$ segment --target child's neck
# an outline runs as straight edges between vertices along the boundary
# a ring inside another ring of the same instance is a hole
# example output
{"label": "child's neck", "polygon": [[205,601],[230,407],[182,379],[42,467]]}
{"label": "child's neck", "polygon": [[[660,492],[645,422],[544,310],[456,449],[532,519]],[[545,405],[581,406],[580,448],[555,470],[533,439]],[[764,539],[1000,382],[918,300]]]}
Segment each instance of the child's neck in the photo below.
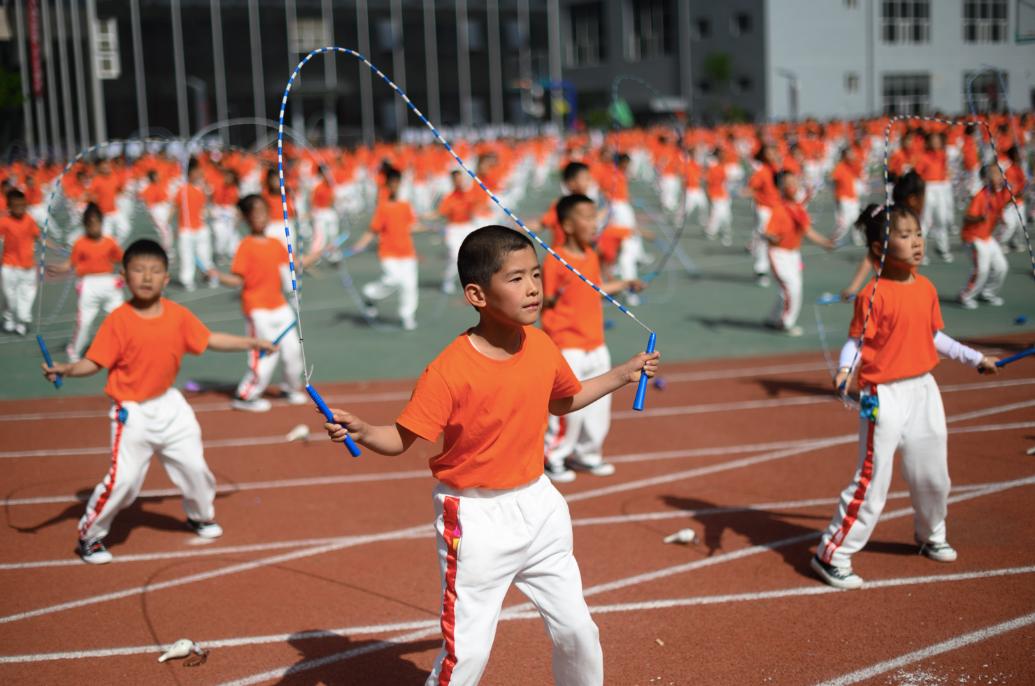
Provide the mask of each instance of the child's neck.
{"label": "child's neck", "polygon": [[[915,275],[911,266],[893,258],[887,258],[881,271],[880,278],[890,281],[908,283],[915,280]],[[877,264],[879,267],[879,259]]]}
{"label": "child's neck", "polygon": [[586,252],[588,246],[581,245],[573,235],[567,235],[563,247],[570,252],[578,254],[582,254]]}
{"label": "child's neck", "polygon": [[485,356],[497,360],[508,359],[520,351],[524,338],[523,326],[509,321],[503,321],[481,313],[479,323],[469,331],[470,337],[476,349]]}
{"label": "child's neck", "polygon": [[137,314],[144,318],[153,318],[161,315],[163,310],[162,303],[162,296],[160,295],[150,300],[144,300],[134,296],[129,301],[130,306],[135,310]]}

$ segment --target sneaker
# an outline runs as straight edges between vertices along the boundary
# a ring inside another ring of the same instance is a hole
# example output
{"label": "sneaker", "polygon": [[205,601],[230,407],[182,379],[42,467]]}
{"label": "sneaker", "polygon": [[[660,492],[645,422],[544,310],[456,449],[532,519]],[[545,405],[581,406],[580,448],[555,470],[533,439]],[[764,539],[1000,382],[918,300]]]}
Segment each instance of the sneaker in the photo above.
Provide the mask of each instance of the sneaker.
{"label": "sneaker", "polygon": [[945,251],[947,252],[940,252],[939,255],[942,261],[947,264],[950,264],[954,262],[954,257],[951,252]]}
{"label": "sneaker", "polygon": [[606,462],[601,462],[593,464],[589,464],[577,459],[571,458],[565,461],[565,465],[570,470],[576,472],[586,472],[595,476],[609,476],[615,474],[615,468],[613,464]]}
{"label": "sneaker", "polygon": [[1001,297],[994,295],[987,295],[989,296],[982,295],[980,299],[985,302],[992,306],[997,307],[1003,306],[1005,301]]}
{"label": "sneaker", "polygon": [[629,293],[625,295],[625,304],[634,307],[641,305],[641,299],[638,294],[634,293]]}
{"label": "sneaker", "polygon": [[404,331],[414,331],[417,327],[417,322],[411,318],[402,320],[401,324]]}
{"label": "sneaker", "polygon": [[954,562],[957,558],[957,552],[951,545],[946,542],[932,543],[922,543],[918,541],[919,549],[918,553],[932,560],[940,562]]}
{"label": "sneaker", "polygon": [[576,477],[576,473],[564,465],[554,465],[546,463],[544,471],[548,478],[555,483],[569,483],[574,481]]}
{"label": "sneaker", "polygon": [[21,323],[17,323],[14,328],[14,332],[18,335],[23,336],[27,335],[27,328],[25,324]]}
{"label": "sneaker", "polygon": [[804,330],[799,326],[795,325],[784,329],[785,336],[794,337],[800,337],[804,335]]}
{"label": "sneaker", "polygon": [[300,391],[289,391],[285,396],[289,405],[304,405],[308,403],[310,399],[307,393]]}
{"label": "sneaker", "polygon": [[272,408],[271,402],[263,398],[258,398],[251,400],[247,400],[236,398],[230,403],[233,409],[249,412],[260,413],[267,412]]}
{"label": "sneaker", "polygon": [[766,275],[762,274],[756,276],[756,280],[755,282],[757,286],[762,288],[766,288],[770,286],[770,278]]}
{"label": "sneaker", "polygon": [[720,241],[720,242],[723,247],[731,247],[733,244],[732,238],[724,236]]}
{"label": "sneaker", "polygon": [[856,574],[850,568],[841,568],[826,563],[820,560],[818,556],[814,556],[811,560],[811,567],[814,571],[826,584],[839,589],[852,590],[860,588],[863,584],[863,579]]}
{"label": "sneaker", "polygon": [[959,300],[960,305],[965,309],[969,310],[973,310],[978,308],[978,303],[972,298],[965,298],[961,297]]}
{"label": "sneaker", "polygon": [[187,523],[189,527],[193,530],[195,534],[204,539],[213,539],[218,538],[223,535],[223,531],[220,525],[214,522],[202,522],[188,518]]}
{"label": "sneaker", "polygon": [[98,539],[90,541],[79,539],[76,551],[83,561],[89,564],[97,565],[110,563],[114,557],[105,547],[102,540]]}
{"label": "sneaker", "polygon": [[5,320],[3,323],[3,331],[9,333],[13,333],[15,329],[15,325],[13,321]]}

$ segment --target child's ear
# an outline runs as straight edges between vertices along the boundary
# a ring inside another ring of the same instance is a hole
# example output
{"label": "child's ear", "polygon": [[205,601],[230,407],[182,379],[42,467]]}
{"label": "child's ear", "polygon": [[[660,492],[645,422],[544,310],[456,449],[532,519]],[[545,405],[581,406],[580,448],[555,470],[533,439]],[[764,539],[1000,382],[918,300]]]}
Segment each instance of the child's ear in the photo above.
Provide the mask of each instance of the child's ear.
{"label": "child's ear", "polygon": [[475,283],[469,283],[464,288],[464,294],[465,298],[469,304],[476,308],[482,308],[487,304],[485,290],[479,285]]}

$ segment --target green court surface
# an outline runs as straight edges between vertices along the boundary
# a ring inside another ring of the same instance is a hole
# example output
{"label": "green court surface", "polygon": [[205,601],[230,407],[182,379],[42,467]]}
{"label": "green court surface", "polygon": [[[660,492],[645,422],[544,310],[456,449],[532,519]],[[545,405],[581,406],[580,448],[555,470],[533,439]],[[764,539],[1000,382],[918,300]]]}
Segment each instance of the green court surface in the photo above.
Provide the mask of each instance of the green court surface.
{"label": "green court surface", "polygon": [[[850,281],[863,249],[848,246],[830,254],[812,244],[804,247],[804,304],[799,321],[806,335],[794,339],[761,326],[777,296],[776,285],[764,288],[755,285],[746,246],[754,224],[754,213],[748,200],[734,201],[734,246],[727,248],[704,239],[696,217],[690,219],[680,245],[697,269],[692,277],[674,256],[634,310],[641,321],[656,330],[664,361],[719,358],[814,350],[818,364],[825,359],[813,303],[820,293],[837,292]],[[437,232],[418,235],[421,289],[417,331],[403,332],[397,322],[394,297],[381,304],[381,319],[372,326],[363,319],[356,301],[343,284],[344,272],[326,263],[302,275],[302,318],[308,364],[314,369],[311,382],[416,377],[447,342],[475,321],[475,313],[456,296],[444,296],[439,289],[444,269],[444,248]],[[943,264],[937,259],[922,271],[939,289],[947,333],[963,339],[1030,332],[1035,343],[1035,287],[1027,254],[1009,254],[1010,272],[1003,290],[1006,306],[964,310],[954,301],[969,272],[969,255],[955,238],[955,263]],[[40,354],[32,336],[21,338],[0,334],[0,398],[100,394],[105,376],[67,381],[60,391],[47,384],[39,372]],[[244,333],[245,327],[236,292],[225,288],[188,293],[174,284],[166,295],[189,306],[213,330]],[[52,352],[62,361],[76,319],[74,290],[59,305],[67,281],[49,278],[44,287],[42,332]],[[246,370],[244,354],[209,353],[185,358],[179,380],[232,388]],[[608,343],[615,361],[624,360],[645,346],[647,333],[615,308],[606,305]],[[852,307],[837,303],[820,308],[829,352],[835,359],[847,332]],[[661,220],[653,187],[634,182],[631,189],[641,225],[656,229]],[[357,287],[379,275],[379,266],[373,252],[349,258],[344,264]],[[524,219],[537,218],[549,204],[557,182],[551,179],[542,192],[529,194],[516,211]],[[828,234],[834,229],[833,205],[825,192],[812,201],[810,209],[816,229]],[[139,212],[136,216],[137,237],[153,233]],[[364,230],[363,217],[348,226],[354,240]],[[648,246],[652,256],[660,255],[665,246]]]}

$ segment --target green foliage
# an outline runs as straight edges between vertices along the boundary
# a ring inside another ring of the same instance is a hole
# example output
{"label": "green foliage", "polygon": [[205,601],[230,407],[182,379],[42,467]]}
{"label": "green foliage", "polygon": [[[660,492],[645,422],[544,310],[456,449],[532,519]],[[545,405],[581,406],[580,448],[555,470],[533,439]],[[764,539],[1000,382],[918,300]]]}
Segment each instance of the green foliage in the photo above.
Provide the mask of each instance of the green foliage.
{"label": "green foliage", "polygon": [[706,77],[717,87],[727,84],[732,79],[733,65],[732,55],[722,52],[715,52],[707,55],[703,63],[703,70]]}

